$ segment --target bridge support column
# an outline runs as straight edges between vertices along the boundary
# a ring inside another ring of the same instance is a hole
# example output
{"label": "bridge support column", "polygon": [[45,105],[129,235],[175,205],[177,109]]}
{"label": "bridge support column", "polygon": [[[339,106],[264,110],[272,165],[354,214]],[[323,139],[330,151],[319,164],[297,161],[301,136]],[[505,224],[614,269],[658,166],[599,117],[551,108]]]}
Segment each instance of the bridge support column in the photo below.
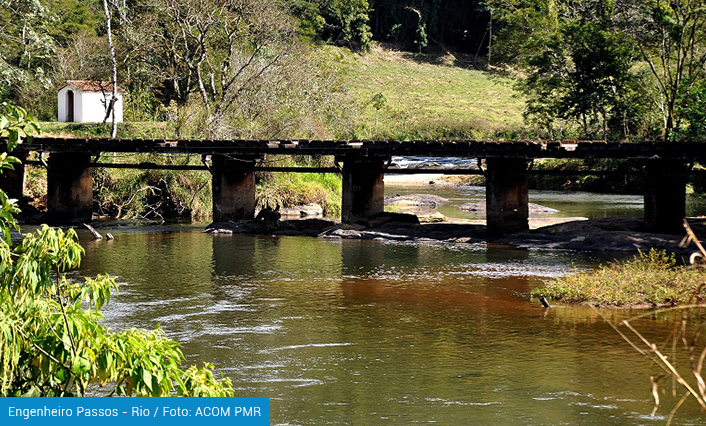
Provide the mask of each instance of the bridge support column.
{"label": "bridge support column", "polygon": [[369,218],[384,211],[384,158],[344,158],[342,182],[342,223],[352,223]]}
{"label": "bridge support column", "polygon": [[[23,196],[25,181],[25,164],[14,164],[14,169],[5,169],[0,176],[0,187],[9,197],[18,199]],[[27,157],[27,154],[11,153],[9,154],[17,158],[24,163]]]}
{"label": "bridge support column", "polygon": [[222,155],[212,155],[213,222],[221,222],[254,219],[256,203],[255,196],[255,174],[254,169],[255,163],[254,159],[242,160],[230,159]]}
{"label": "bridge support column", "polygon": [[524,159],[489,158],[485,161],[487,165],[486,178],[486,207],[487,231],[489,235],[499,235],[527,231],[529,227],[528,167],[529,161]]}
{"label": "bridge support column", "polygon": [[61,224],[87,222],[92,220],[92,209],[93,199],[92,186],[93,182],[92,175],[92,168],[88,166],[91,161],[90,154],[74,152],[70,153],[51,153],[48,160],[47,179],[48,190],[47,207],[47,221],[53,224]]}
{"label": "bridge support column", "polygon": [[682,222],[686,215],[686,186],[688,170],[686,163],[682,160],[655,159],[648,161],[645,167],[646,173],[644,204],[644,222],[647,229],[654,232],[678,234],[684,232]]}

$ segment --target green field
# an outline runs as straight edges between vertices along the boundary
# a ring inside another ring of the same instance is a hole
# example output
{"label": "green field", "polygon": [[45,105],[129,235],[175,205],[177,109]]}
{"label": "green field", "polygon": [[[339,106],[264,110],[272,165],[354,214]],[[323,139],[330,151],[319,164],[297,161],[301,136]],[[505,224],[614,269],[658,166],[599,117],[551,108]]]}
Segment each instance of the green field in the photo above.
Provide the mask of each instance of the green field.
{"label": "green field", "polygon": [[[336,54],[339,60],[346,64],[346,77],[349,91],[361,109],[359,136],[368,138],[379,137],[398,139],[431,138],[520,138],[524,128],[522,114],[524,102],[513,89],[511,80],[486,72],[477,70],[465,64],[463,60],[450,54],[438,55],[419,55],[376,46],[369,54],[354,54],[339,49],[328,54]],[[379,112],[379,123],[375,132],[375,119],[376,111],[369,101],[377,93],[382,93],[387,100],[386,104]]]}

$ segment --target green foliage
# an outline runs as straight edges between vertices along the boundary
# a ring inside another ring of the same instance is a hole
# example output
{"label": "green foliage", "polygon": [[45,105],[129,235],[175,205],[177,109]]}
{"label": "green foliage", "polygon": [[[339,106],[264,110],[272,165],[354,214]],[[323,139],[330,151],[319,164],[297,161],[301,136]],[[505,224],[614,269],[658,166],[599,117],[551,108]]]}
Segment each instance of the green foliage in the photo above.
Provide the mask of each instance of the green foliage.
{"label": "green foliage", "polygon": [[567,0],[489,0],[489,4],[501,26],[493,48],[493,58],[513,67],[519,67],[520,88],[528,95],[527,114],[529,118],[551,129],[564,129],[566,118],[583,132],[582,137],[593,138],[597,135],[614,139],[638,136],[645,139],[660,137],[666,140],[677,140],[698,130],[699,117],[690,113],[699,103],[692,95],[706,79],[704,64],[706,60],[706,6],[701,2],[689,0],[668,1],[598,0],[579,2]]}
{"label": "green foliage", "polygon": [[[31,143],[32,139],[31,135],[35,133],[39,133],[41,130],[40,126],[36,119],[23,108],[5,102],[0,103],[0,137],[8,137],[8,149],[13,150],[21,140],[22,137],[27,137],[27,142]],[[5,158],[10,158],[4,152]],[[1,169],[7,167],[0,167]]]}
{"label": "green foliage", "polygon": [[367,0],[325,0],[321,1],[301,0],[285,0],[284,3],[300,21],[299,33],[308,38],[313,38],[317,37],[323,40],[339,43],[358,50],[368,50],[371,44],[372,35],[369,23],[370,6]]}
{"label": "green foliage", "polygon": [[[74,229],[64,231],[43,226],[33,234],[22,235],[19,244],[12,243],[10,231],[19,229],[14,214],[18,211],[13,200],[8,200],[4,192],[0,191],[0,227],[2,237],[0,241],[0,396],[86,396],[91,386],[107,387],[106,394],[153,396],[181,395],[186,396],[227,396],[233,394],[229,379],[217,380],[212,373],[213,366],[182,368],[184,357],[176,342],[165,338],[161,330],[145,331],[130,329],[116,332],[100,324],[101,310],[109,301],[112,292],[117,289],[114,279],[106,275],[80,280],[69,280],[65,273],[79,266],[83,252]],[[23,123],[37,125],[20,109],[5,105],[8,114],[0,114],[0,120],[8,133],[14,134]],[[0,170],[7,168],[11,160],[5,155],[0,160]]]}
{"label": "green foliage", "polygon": [[[340,176],[335,174],[291,173],[268,173],[260,176],[256,188],[256,201],[259,208],[269,207],[274,208],[279,207],[288,208],[308,204],[318,204],[323,208],[325,217],[340,217],[341,211],[341,204],[342,184]],[[280,160],[276,164],[280,166],[322,166],[320,159],[301,159],[297,162],[290,160]]]}
{"label": "green foliage", "polygon": [[676,108],[676,113],[680,118],[680,126],[674,131],[674,138],[678,140],[682,140],[703,141],[706,137],[706,82],[701,81],[694,84],[692,88],[685,93],[683,100]]}
{"label": "green foliage", "polygon": [[706,273],[702,270],[688,270],[676,266],[675,256],[662,251],[657,251],[653,249],[636,257],[629,261],[616,262],[609,265],[600,267],[597,271],[577,272],[555,280],[543,288],[533,290],[532,296],[545,296],[570,303],[583,303],[595,306],[656,306],[673,305],[689,301],[697,291],[703,291],[702,284],[706,278]]}
{"label": "green foliage", "polygon": [[36,79],[42,82],[45,87],[49,86],[47,71],[56,48],[55,40],[47,33],[52,24],[52,16],[45,6],[38,0],[10,0],[5,2],[0,10],[0,21],[4,23],[0,28],[0,100],[7,100],[12,97],[17,87],[30,81]]}
{"label": "green foliage", "polygon": [[94,5],[93,10],[89,2],[78,0],[49,0],[45,2],[48,10],[53,14],[52,24],[49,30],[49,34],[55,41],[59,45],[64,47],[69,45],[73,36],[78,34],[89,35],[95,35],[97,29],[100,24],[99,9],[94,1]]}
{"label": "green foliage", "polygon": [[674,140],[673,132],[681,127],[683,115],[690,92],[706,81],[706,71],[704,65],[706,58],[706,33],[704,29],[706,22],[706,6],[703,1],[685,0],[667,1],[663,0],[641,1],[632,0],[626,2],[621,23],[626,29],[626,33],[639,50],[641,59],[650,71],[651,94],[652,100],[658,107],[658,114],[661,119],[661,132],[664,140]]}
{"label": "green foliage", "polygon": [[[620,194],[644,194],[644,175],[642,166],[629,161],[617,159],[592,159],[576,160],[554,159],[543,159],[534,161],[533,169],[538,171],[547,170],[560,170],[566,172],[576,172],[576,175],[534,175],[530,177],[530,189],[539,189],[555,190],[559,188],[567,190]],[[619,172],[624,172],[624,175],[587,175],[586,172],[602,172],[600,171]]]}
{"label": "green foliage", "polygon": [[384,107],[387,102],[387,100],[381,91],[372,96],[370,100],[370,104],[378,111]]}
{"label": "green foliage", "polygon": [[[94,169],[95,194],[99,214],[120,219],[202,219],[209,216],[212,208],[211,187],[211,175],[206,171],[178,170]],[[142,154],[129,157],[130,162],[164,163],[180,165],[202,165],[200,157],[178,155],[166,157],[155,155]],[[107,158],[108,162],[124,160]]]}
{"label": "green foliage", "polygon": [[376,111],[375,122],[375,127],[374,132],[376,136],[377,134],[378,125],[379,119],[379,111],[384,107],[387,102],[387,100],[381,91],[372,96],[370,100],[370,104],[374,107]]}
{"label": "green foliage", "polygon": [[527,97],[526,117],[554,132],[556,120],[565,120],[579,127],[583,138],[592,139],[599,135],[604,139],[610,137],[623,138],[634,131],[635,114],[642,99],[635,93],[639,89],[636,76],[630,71],[636,60],[633,44],[617,29],[607,1],[596,0],[574,7],[568,2],[517,1],[518,9],[501,9],[501,19],[506,25],[500,34],[494,57],[520,65],[524,72],[517,85]]}

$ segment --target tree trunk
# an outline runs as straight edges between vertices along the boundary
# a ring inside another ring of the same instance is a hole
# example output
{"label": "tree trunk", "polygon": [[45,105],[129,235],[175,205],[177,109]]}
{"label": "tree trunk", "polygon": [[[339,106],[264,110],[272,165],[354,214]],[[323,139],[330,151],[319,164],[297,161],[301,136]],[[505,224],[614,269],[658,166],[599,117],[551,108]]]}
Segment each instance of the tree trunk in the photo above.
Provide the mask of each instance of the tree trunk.
{"label": "tree trunk", "polygon": [[376,137],[377,135],[378,121],[379,113],[379,109],[376,109],[376,113],[375,126],[374,133]]}
{"label": "tree trunk", "polygon": [[489,31],[488,52],[488,56],[487,54],[488,61],[487,65],[488,69],[491,65],[492,61],[492,53],[493,31],[493,19],[492,8],[490,8],[489,11]]}
{"label": "tree trunk", "polygon": [[115,113],[115,105],[117,101],[117,64],[113,42],[112,38],[111,19],[111,15],[108,4],[108,0],[103,0],[103,5],[107,26],[107,33],[112,71],[112,90],[110,102],[106,110],[106,115],[104,119],[104,124],[110,114],[111,118],[111,138],[115,138],[117,134],[117,125]]}

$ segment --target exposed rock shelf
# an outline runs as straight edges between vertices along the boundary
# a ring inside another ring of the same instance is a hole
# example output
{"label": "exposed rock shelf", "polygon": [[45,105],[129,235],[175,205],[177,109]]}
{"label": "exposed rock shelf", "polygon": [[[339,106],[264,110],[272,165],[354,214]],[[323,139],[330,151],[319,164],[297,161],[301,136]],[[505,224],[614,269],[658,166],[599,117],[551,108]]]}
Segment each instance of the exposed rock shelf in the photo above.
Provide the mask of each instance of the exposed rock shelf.
{"label": "exposed rock shelf", "polygon": [[[342,224],[338,221],[327,219],[311,219],[280,222],[273,228],[262,222],[246,221],[210,224],[205,231],[220,234],[244,233],[249,234],[294,235],[316,236],[322,238],[361,239],[391,241],[442,242],[449,243],[481,243],[508,244],[519,248],[532,249],[599,251],[622,251],[633,252],[649,250],[650,248],[663,249],[675,252],[693,251],[693,247],[684,251],[678,247],[683,235],[654,234],[644,231],[641,218],[605,218],[600,219],[572,221],[543,227],[526,232],[495,238],[486,237],[486,230],[484,225],[449,223],[430,224],[402,223],[394,221],[382,222],[380,226],[350,225]],[[691,225],[697,236],[706,235],[706,218],[690,219]]]}

